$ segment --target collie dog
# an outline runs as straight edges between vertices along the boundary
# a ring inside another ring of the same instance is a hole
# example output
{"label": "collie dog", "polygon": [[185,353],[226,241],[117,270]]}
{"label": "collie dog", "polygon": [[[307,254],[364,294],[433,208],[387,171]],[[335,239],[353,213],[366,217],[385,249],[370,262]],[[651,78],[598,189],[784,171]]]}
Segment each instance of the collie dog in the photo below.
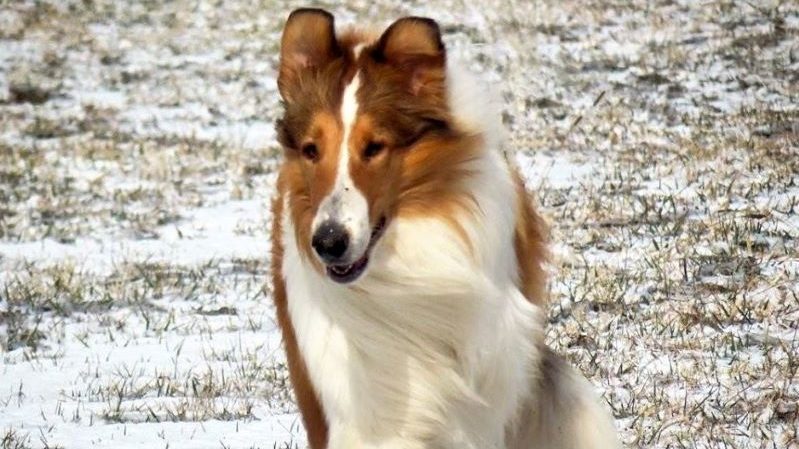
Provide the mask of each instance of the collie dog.
{"label": "collie dog", "polygon": [[379,34],[353,29],[337,34],[332,15],[320,9],[299,9],[290,14],[282,35],[278,84],[285,111],[277,124],[278,139],[285,151],[273,207],[272,250],[273,294],[294,390],[311,449],[591,449],[619,447],[612,423],[587,382],[544,345],[547,247],[546,226],[534,208],[517,171],[502,152],[500,113],[484,87],[447,60],[438,25],[432,19],[413,17],[401,18]]}

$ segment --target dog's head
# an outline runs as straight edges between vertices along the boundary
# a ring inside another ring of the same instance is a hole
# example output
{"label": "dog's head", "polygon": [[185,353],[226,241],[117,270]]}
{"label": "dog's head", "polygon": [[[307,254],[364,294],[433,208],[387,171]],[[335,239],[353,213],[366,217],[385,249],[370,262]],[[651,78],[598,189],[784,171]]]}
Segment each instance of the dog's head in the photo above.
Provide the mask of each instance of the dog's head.
{"label": "dog's head", "polygon": [[315,266],[336,282],[349,283],[359,278],[368,267],[370,254],[387,228],[396,217],[429,214],[444,214],[447,207],[458,200],[457,186],[462,163],[470,158],[470,137],[456,129],[449,109],[445,50],[438,25],[431,19],[410,17],[397,20],[380,35],[370,35],[354,29],[337,34],[332,14],[319,9],[299,9],[289,16],[282,35],[278,84],[284,107],[284,114],[277,124],[278,138],[285,150],[285,160],[281,178],[289,198],[289,209],[300,249]]}

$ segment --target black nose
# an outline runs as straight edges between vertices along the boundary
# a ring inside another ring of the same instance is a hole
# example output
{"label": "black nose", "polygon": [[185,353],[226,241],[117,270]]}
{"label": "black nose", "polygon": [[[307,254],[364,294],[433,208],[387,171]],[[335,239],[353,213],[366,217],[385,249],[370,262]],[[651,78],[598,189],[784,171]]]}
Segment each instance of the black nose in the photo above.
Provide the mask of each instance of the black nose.
{"label": "black nose", "polygon": [[322,223],[315,232],[312,239],[312,245],[314,249],[323,261],[327,263],[334,263],[339,261],[343,257],[347,250],[349,242],[349,236],[345,228],[338,223],[329,220]]}

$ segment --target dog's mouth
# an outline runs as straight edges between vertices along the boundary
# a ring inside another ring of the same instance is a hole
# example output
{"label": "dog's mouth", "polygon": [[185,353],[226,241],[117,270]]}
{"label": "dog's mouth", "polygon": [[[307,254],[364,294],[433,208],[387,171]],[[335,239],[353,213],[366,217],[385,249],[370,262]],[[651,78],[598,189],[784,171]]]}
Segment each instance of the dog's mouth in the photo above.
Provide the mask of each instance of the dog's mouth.
{"label": "dog's mouth", "polygon": [[383,215],[372,229],[369,243],[363,255],[357,260],[350,264],[342,265],[326,265],[326,274],[334,281],[343,284],[351,283],[357,279],[364,272],[368,265],[370,252],[385,231],[387,223],[387,218]]}

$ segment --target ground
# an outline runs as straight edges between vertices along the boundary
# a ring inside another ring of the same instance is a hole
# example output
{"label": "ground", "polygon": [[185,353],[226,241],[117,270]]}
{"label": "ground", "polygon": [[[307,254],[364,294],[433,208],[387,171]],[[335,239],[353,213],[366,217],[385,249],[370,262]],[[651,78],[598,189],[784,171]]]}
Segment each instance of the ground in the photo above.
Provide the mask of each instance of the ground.
{"label": "ground", "polygon": [[[3,448],[304,448],[304,437],[290,390],[267,285],[269,201],[280,156],[272,125],[280,110],[274,79],[281,23],[295,4],[274,1],[146,2],[0,0],[0,439]],[[383,25],[404,14],[428,15],[440,21],[450,53],[492,83],[501,95],[508,132],[506,149],[514,155],[552,228],[553,265],[547,341],[585,373],[610,407],[627,448],[799,448],[799,4],[790,0],[697,2],[693,0],[421,2],[323,2],[341,22]]]}

